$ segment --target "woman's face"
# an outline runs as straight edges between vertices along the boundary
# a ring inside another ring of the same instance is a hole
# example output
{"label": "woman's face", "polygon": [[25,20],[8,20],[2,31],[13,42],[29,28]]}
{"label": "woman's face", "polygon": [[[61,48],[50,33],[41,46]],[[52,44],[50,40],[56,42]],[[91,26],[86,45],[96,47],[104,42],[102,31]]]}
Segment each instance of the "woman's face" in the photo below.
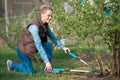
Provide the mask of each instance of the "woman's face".
{"label": "woman's face", "polygon": [[47,10],[42,13],[41,14],[41,19],[43,23],[49,23],[52,17],[52,11],[51,10]]}

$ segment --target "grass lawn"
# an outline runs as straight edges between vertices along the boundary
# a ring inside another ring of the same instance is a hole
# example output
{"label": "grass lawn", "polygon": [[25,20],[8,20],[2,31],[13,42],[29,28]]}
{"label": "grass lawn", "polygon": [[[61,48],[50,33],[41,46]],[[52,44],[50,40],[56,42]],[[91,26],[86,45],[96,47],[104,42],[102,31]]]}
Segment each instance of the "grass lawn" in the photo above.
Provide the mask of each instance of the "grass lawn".
{"label": "grass lawn", "polygon": [[[78,75],[67,73],[60,73],[56,74],[54,73],[49,74],[51,73],[46,73],[43,71],[44,65],[43,63],[39,64],[33,62],[33,64],[35,72],[34,74],[24,74],[16,71],[8,72],[6,64],[6,62],[9,58],[10,59],[14,61],[20,62],[17,55],[15,51],[10,48],[6,47],[1,47],[0,45],[0,61],[1,59],[0,64],[0,80],[97,80],[93,78],[89,78],[86,76]],[[52,66],[54,68],[64,68],[79,69],[90,69],[87,66],[83,65],[84,64],[80,62],[66,54],[60,49],[57,49],[53,51],[53,55]],[[73,47],[68,47],[70,48],[72,52],[76,54],[76,49]],[[83,57],[85,55],[84,53]]]}
{"label": "grass lawn", "polygon": [[[35,73],[33,74],[24,74],[16,71],[10,72],[8,72],[6,64],[6,61],[9,59],[19,62],[18,56],[17,55],[15,51],[10,48],[6,47],[0,47],[0,60],[1,58],[0,65],[0,80],[71,80],[69,79],[73,80],[72,77],[76,76],[74,75],[69,75],[65,74],[67,75],[62,74],[64,75],[60,74],[61,75],[53,73],[52,74],[43,72],[44,63],[43,65],[43,63],[39,64],[33,62],[34,70],[35,68]],[[53,53],[53,58],[52,65],[53,67],[62,68],[77,68],[78,66],[79,65],[75,65],[77,61],[76,60],[74,64],[73,62],[74,60],[69,56],[67,54],[63,54],[65,53],[60,49],[56,50]]]}

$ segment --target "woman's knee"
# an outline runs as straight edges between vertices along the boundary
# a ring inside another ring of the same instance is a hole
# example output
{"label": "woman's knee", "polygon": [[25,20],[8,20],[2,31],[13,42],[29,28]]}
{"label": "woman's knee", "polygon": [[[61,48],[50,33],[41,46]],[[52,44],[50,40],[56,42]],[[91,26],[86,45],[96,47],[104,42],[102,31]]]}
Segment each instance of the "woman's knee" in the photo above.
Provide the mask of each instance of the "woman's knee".
{"label": "woman's knee", "polygon": [[34,72],[34,70],[32,69],[26,69],[25,73],[26,72],[28,74],[33,74]]}

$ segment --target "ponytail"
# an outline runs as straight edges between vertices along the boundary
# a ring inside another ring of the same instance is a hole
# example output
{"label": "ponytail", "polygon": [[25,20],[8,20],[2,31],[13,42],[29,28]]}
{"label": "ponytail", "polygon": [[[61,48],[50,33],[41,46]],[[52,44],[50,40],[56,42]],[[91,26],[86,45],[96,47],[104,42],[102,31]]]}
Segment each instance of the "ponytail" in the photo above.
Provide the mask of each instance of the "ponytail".
{"label": "ponytail", "polygon": [[53,10],[50,6],[46,5],[41,5],[40,9],[41,7],[41,13],[46,12],[44,11],[49,10],[53,11]]}

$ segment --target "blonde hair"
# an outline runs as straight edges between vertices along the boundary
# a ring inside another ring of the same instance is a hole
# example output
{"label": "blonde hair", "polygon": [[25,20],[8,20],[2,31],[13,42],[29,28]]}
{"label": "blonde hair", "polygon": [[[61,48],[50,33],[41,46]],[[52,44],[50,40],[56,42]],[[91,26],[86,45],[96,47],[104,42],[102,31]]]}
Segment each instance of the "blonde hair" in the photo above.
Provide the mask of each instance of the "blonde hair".
{"label": "blonde hair", "polygon": [[46,5],[41,5],[40,9],[41,7],[41,11],[39,12],[43,13],[47,10],[53,11],[53,10],[50,6]]}

